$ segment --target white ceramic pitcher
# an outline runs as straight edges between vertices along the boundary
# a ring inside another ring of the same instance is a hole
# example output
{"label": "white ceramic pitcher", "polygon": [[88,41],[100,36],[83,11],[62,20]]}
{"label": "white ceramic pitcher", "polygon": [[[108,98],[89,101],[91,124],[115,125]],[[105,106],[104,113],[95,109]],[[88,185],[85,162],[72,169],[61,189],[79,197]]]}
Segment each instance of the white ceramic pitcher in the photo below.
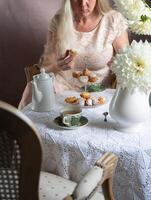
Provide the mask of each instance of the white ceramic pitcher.
{"label": "white ceramic pitcher", "polygon": [[32,108],[34,111],[43,112],[51,111],[54,108],[55,104],[55,97],[53,85],[54,78],[54,74],[52,73],[48,73],[50,74],[45,73],[45,69],[43,67],[41,70],[41,73],[33,76],[32,87]]}
{"label": "white ceramic pitcher", "polygon": [[135,88],[133,92],[131,90],[131,92],[126,88],[122,88],[119,84],[114,94],[109,107],[109,111],[111,116],[117,123],[115,124],[115,128],[121,131],[126,132],[138,132],[140,128],[146,120],[148,120],[150,115],[149,96],[149,92],[147,93],[143,92],[145,91],[140,91],[139,88]]}

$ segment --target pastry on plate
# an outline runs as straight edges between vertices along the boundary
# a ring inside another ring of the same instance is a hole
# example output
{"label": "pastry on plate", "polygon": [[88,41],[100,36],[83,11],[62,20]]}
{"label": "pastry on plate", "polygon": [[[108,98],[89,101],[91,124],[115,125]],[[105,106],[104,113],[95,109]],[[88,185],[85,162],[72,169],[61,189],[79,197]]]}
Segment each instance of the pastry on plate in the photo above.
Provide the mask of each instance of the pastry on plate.
{"label": "pastry on plate", "polygon": [[78,99],[74,96],[70,97],[65,98],[65,102],[68,103],[75,104],[73,103],[78,103]]}
{"label": "pastry on plate", "polygon": [[80,94],[81,97],[85,99],[91,98],[90,97],[90,93],[88,92],[84,92]]}
{"label": "pastry on plate", "polygon": [[98,99],[98,104],[104,104],[106,100],[104,96],[100,96]]}
{"label": "pastry on plate", "polygon": [[91,72],[91,71],[86,68],[83,70],[83,75],[86,76],[90,76]]}
{"label": "pastry on plate", "polygon": [[82,74],[82,72],[80,71],[76,71],[72,73],[72,76],[75,78],[79,78]]}
{"label": "pastry on plate", "polygon": [[82,98],[78,98],[78,104],[81,106],[85,106],[85,99],[81,97]]}
{"label": "pastry on plate", "polygon": [[92,106],[93,104],[93,102],[91,98],[88,98],[85,103],[86,103],[86,106]]}
{"label": "pastry on plate", "polygon": [[96,76],[92,77],[91,75],[89,78],[89,82],[91,82],[95,83],[98,79]]}
{"label": "pastry on plate", "polygon": [[93,105],[97,105],[98,103],[98,99],[94,96],[92,96],[91,99],[92,99],[92,103]]}

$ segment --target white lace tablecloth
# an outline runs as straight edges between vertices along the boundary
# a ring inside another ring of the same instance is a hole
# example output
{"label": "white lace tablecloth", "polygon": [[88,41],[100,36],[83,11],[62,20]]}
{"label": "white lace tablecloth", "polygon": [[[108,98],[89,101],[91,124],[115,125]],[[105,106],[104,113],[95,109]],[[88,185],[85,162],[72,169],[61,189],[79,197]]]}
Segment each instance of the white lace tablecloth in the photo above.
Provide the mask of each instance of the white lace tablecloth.
{"label": "white lace tablecloth", "polygon": [[108,100],[108,104],[92,109],[83,109],[83,115],[88,118],[89,122],[87,126],[74,130],[64,130],[56,127],[53,121],[59,114],[60,109],[64,106],[63,100],[65,96],[78,95],[70,91],[63,94],[64,96],[59,96],[55,99],[57,100],[56,109],[50,112],[38,113],[31,110],[30,105],[26,106],[23,111],[36,125],[41,135],[43,142],[43,149],[44,153],[43,164],[43,169],[60,175],[66,178],[69,178],[75,181],[79,181],[81,177],[85,174],[90,167],[99,157],[104,152],[112,152],[118,155],[119,159],[114,181],[113,187],[116,199],[117,200],[151,200],[151,125],[150,121],[146,121],[143,131],[136,133],[121,133],[113,129],[115,122],[108,115],[108,122],[104,122],[104,117],[102,113],[108,110],[109,103],[114,91],[115,90],[107,90],[102,93]]}

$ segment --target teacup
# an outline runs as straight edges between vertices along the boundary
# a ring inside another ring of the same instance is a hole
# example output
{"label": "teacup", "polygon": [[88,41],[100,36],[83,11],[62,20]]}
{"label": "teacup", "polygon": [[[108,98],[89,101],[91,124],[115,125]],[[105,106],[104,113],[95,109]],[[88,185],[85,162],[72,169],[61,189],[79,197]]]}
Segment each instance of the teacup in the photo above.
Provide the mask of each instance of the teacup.
{"label": "teacup", "polygon": [[77,126],[79,124],[81,116],[82,116],[82,109],[78,108],[68,108],[61,111],[61,113],[62,123],[69,127],[73,126]]}

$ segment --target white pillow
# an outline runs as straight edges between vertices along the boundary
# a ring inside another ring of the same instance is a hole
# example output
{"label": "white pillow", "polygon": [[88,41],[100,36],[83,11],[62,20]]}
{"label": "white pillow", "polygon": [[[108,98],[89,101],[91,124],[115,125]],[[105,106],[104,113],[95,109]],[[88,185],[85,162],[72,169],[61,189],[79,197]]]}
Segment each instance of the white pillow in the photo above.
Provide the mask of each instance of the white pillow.
{"label": "white pillow", "polygon": [[97,186],[101,179],[103,174],[103,169],[97,166],[94,166],[93,168],[89,170],[87,174],[84,176],[75,189],[73,195],[76,200],[83,200],[88,197],[91,193]]}

